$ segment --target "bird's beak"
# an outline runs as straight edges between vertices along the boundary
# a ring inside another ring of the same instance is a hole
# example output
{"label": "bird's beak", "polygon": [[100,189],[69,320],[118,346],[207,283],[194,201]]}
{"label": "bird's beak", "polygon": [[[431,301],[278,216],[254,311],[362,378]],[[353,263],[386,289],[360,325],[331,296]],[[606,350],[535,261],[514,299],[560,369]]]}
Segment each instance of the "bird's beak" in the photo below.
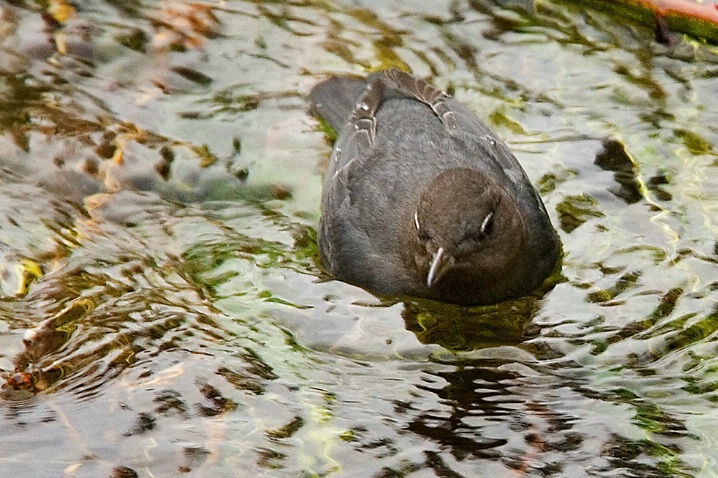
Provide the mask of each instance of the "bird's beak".
{"label": "bird's beak", "polygon": [[447,253],[443,247],[440,247],[433,256],[431,265],[427,277],[427,286],[431,288],[436,284],[447,271],[453,267],[455,261],[453,257]]}

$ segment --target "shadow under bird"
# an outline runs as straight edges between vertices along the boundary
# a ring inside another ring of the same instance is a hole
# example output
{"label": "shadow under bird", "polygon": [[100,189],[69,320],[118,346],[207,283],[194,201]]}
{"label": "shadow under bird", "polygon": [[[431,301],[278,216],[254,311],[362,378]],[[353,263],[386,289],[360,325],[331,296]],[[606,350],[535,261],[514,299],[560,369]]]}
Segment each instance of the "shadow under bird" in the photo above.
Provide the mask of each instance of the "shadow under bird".
{"label": "shadow under bird", "polygon": [[370,75],[367,79],[334,76],[313,87],[310,96],[312,107],[338,134],[324,180],[318,243],[322,263],[334,277],[380,294],[417,296],[462,305],[486,305],[529,294],[554,270],[560,255],[560,243],[540,198],[508,146],[470,110],[425,81],[394,68]]}

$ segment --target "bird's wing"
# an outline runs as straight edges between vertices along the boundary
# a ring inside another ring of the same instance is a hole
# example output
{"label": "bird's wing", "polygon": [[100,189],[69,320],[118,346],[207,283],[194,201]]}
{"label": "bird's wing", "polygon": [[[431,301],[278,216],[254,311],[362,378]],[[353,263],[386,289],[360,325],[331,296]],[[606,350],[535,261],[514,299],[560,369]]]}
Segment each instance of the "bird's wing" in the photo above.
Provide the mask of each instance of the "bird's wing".
{"label": "bird's wing", "polygon": [[385,71],[384,76],[388,81],[390,86],[407,96],[412,97],[428,105],[447,128],[451,131],[457,130],[460,126],[459,121],[449,102],[450,98],[444,91],[440,90],[422,79],[411,75],[396,68],[392,68]]}
{"label": "bird's wing", "polygon": [[492,140],[501,142],[500,138],[470,110],[441,90],[422,79],[411,75],[395,68],[382,72],[388,87],[405,97],[411,98],[429,106],[436,116],[445,126],[451,135],[458,135],[462,133],[484,139],[491,144]]}
{"label": "bird's wing", "polygon": [[484,151],[484,161],[491,162],[496,171],[502,171],[513,185],[516,191],[542,205],[525,172],[518,161],[503,140],[473,113],[463,105],[452,98],[448,94],[425,81],[395,68],[382,72],[388,87],[406,97],[412,98],[428,105],[437,117],[444,125],[452,136],[461,137],[466,141],[475,145],[479,150]]}
{"label": "bird's wing", "polygon": [[376,119],[375,114],[381,103],[385,87],[383,82],[378,80],[372,80],[367,85],[353,109],[348,121],[340,134],[332,155],[329,171],[333,178],[346,186],[349,184],[351,172],[358,168],[367,157],[369,152],[374,146],[376,139]]}

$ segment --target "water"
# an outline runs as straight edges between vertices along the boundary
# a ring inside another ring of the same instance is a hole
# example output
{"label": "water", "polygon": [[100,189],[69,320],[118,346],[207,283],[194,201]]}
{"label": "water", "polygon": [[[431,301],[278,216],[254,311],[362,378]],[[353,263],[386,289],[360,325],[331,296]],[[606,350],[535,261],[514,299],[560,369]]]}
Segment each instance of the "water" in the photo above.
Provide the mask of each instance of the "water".
{"label": "water", "polygon": [[[717,396],[718,262],[717,230],[718,50],[679,35],[674,46],[656,45],[652,31],[562,3],[466,1],[436,2],[98,2],[63,11],[61,2],[50,2],[61,23],[43,20],[38,3],[17,1],[0,5],[0,371],[4,385],[0,393],[0,476],[213,476],[451,477],[458,476],[718,476]],[[493,307],[470,309],[377,297],[327,277],[318,266],[315,242],[322,169],[331,148],[307,111],[306,92],[327,73],[353,73],[400,64],[451,92],[494,126],[513,148],[544,200],[565,247],[562,275],[548,293]]]}

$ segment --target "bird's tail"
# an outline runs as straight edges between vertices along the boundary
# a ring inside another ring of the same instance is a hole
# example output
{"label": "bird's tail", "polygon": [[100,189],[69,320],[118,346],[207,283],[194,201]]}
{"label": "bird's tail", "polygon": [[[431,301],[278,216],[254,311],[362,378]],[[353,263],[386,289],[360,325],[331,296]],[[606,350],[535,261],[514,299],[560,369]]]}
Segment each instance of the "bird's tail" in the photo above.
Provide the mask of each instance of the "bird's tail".
{"label": "bird's tail", "polygon": [[332,77],[314,86],[310,93],[310,100],[313,113],[321,117],[338,133],[348,120],[358,100],[367,85],[366,80],[357,78],[347,77]]}

